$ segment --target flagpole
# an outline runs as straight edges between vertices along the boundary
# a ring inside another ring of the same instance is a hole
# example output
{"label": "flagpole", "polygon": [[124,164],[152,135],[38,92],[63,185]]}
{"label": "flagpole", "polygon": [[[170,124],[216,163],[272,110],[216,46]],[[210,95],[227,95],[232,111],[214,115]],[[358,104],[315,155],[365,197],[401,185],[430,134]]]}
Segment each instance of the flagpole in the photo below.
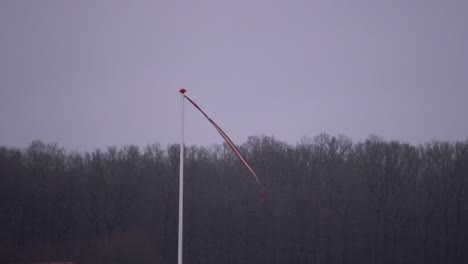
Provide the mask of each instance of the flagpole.
{"label": "flagpole", "polygon": [[179,211],[178,218],[179,216],[178,223],[178,264],[182,264],[183,234],[183,180],[184,158],[184,93],[187,91],[183,88],[180,89],[181,97],[181,130],[180,153],[180,158],[179,181]]}

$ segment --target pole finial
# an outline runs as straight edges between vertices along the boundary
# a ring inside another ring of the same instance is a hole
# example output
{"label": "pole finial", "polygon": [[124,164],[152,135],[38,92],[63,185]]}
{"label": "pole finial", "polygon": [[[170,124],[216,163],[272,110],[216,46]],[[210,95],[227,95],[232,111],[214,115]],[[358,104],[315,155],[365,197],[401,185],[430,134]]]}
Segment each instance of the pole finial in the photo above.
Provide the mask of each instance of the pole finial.
{"label": "pole finial", "polygon": [[182,88],[178,91],[183,94],[186,92],[186,89],[184,88]]}

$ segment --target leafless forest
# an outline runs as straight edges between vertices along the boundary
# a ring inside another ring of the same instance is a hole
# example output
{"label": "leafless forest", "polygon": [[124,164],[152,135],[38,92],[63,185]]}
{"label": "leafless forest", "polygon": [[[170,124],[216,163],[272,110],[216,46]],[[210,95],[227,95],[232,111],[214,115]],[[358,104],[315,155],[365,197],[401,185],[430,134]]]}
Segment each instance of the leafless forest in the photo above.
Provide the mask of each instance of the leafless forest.
{"label": "leafless forest", "polygon": [[[347,137],[322,134],[312,138],[303,138],[294,146],[269,137],[252,137],[239,146],[258,174],[265,190],[265,208],[261,207],[258,186],[247,170],[226,145],[208,147],[187,146],[185,169],[185,224],[184,263],[220,264],[255,263],[259,264],[362,263],[378,264],[409,263],[468,263],[468,142],[431,141],[419,146],[372,136],[362,142],[353,142]],[[156,144],[141,148],[134,146],[113,147],[84,153],[65,150],[57,145],[35,141],[24,149],[0,147],[0,263],[25,263],[35,261],[69,260],[87,263],[177,263],[177,231],[179,146],[175,144],[164,147]]]}

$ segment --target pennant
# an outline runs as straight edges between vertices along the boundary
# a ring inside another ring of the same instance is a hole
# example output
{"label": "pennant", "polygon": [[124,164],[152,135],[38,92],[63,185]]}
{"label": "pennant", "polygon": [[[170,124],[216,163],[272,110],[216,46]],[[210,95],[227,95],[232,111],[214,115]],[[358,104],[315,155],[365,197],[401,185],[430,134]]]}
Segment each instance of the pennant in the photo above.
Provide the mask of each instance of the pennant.
{"label": "pennant", "polygon": [[[184,98],[185,98],[196,108],[200,111],[215,128],[230,148],[238,157],[244,164],[251,173],[259,186],[260,190],[260,196],[261,200],[262,208],[264,207],[264,195],[263,188],[261,184],[257,175],[250,164],[245,157],[225,132],[206,114],[194,101],[184,94]],[[185,88],[184,91],[185,93]]]}

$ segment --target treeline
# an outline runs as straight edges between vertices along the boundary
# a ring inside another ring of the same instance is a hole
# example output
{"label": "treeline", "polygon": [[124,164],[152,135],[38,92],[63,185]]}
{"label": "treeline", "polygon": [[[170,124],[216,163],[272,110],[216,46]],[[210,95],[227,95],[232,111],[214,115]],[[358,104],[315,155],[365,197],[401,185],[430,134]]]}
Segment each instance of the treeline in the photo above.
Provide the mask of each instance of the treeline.
{"label": "treeline", "polygon": [[[347,137],[322,134],[313,138],[304,138],[294,146],[269,137],[251,137],[240,147],[258,174],[265,190],[265,208],[261,207],[259,189],[251,175],[226,145],[208,147],[186,146],[185,175],[184,263],[270,263],[369,263],[374,264],[413,263],[468,263],[468,142],[450,142],[434,141],[418,146],[396,141],[386,141],[373,135],[363,142],[354,143]],[[156,144],[141,149],[136,146],[113,147],[84,153],[68,151],[56,145],[36,141],[24,149],[0,147],[0,263],[54,260],[73,260],[82,263],[177,263],[177,235],[179,147],[176,143],[164,149]]]}

